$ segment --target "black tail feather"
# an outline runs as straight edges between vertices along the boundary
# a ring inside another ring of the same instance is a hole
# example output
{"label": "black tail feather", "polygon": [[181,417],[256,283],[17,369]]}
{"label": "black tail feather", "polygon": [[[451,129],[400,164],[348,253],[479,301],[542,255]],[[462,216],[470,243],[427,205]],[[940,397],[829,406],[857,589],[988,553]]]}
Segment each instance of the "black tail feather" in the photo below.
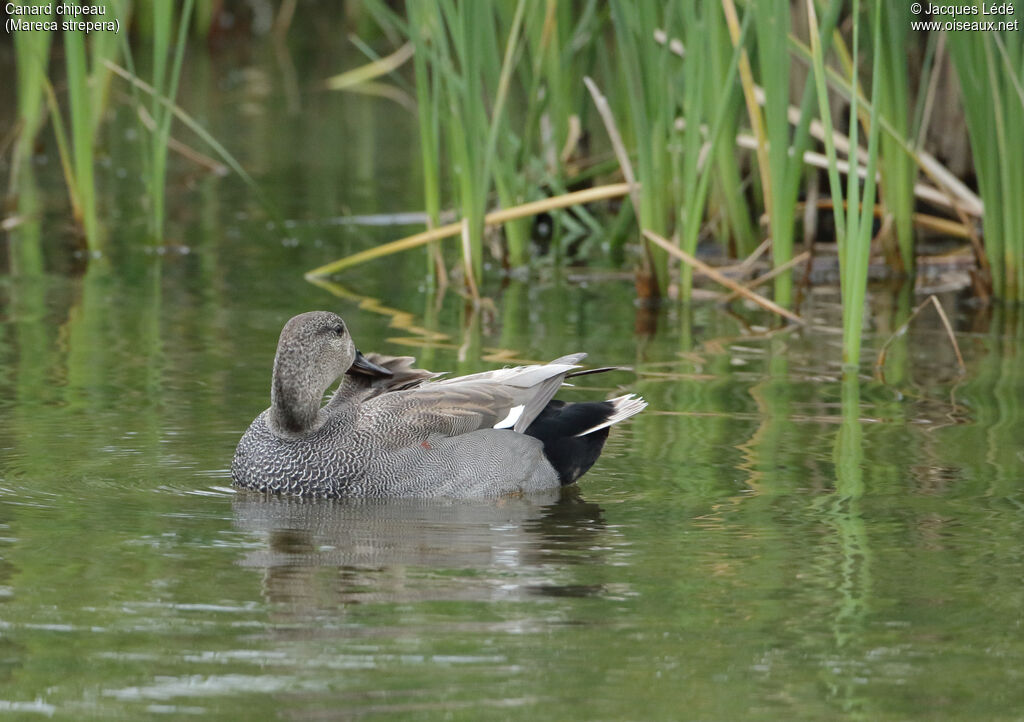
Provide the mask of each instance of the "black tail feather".
{"label": "black tail feather", "polygon": [[552,399],[524,432],[543,442],[545,456],[558,473],[561,484],[566,485],[575,482],[595,463],[603,448],[610,427],[601,428],[582,436],[577,435],[607,421],[617,410],[612,401],[571,403]]}

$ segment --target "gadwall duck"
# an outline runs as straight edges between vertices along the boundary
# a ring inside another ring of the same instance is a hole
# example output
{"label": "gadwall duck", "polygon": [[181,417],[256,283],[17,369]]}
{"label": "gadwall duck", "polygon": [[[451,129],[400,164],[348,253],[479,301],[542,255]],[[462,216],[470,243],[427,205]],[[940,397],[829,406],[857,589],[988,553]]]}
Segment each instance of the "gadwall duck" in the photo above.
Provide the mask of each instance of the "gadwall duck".
{"label": "gadwall duck", "polygon": [[[493,496],[549,489],[575,482],[597,460],[612,425],[635,415],[647,406],[643,399],[630,394],[602,402],[565,403],[552,398],[567,377],[607,370],[578,371],[584,353],[565,356],[546,364],[508,368],[449,379],[411,366],[415,359],[359,353],[342,319],[332,312],[314,311],[291,318],[282,329],[274,362],[270,407],[254,420],[238,444],[231,468],[234,484],[250,489],[314,497],[470,497]],[[325,392],[339,377],[343,379],[327,404],[320,407]]]}

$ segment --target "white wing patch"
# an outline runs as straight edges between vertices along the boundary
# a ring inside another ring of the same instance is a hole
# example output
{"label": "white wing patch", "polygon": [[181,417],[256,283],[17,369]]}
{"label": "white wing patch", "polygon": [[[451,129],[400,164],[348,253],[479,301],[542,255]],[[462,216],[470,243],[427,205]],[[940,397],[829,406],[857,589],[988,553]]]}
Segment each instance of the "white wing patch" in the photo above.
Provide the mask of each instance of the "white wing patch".
{"label": "white wing patch", "polygon": [[521,416],[525,407],[524,405],[518,405],[511,408],[507,416],[501,421],[495,424],[493,428],[497,429],[510,428],[514,426]]}

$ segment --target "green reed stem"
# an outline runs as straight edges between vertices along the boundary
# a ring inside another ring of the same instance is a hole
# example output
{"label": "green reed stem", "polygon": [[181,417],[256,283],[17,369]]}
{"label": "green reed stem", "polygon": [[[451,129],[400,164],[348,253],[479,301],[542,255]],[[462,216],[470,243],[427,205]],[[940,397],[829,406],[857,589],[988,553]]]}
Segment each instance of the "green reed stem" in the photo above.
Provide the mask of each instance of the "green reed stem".
{"label": "green reed stem", "polygon": [[[706,98],[705,87],[708,71],[710,48],[707,25],[714,10],[714,6],[699,19],[694,2],[682,2],[679,7],[682,32],[686,50],[685,56],[681,61],[682,113],[687,122],[681,138],[672,143],[671,160],[672,164],[673,202],[677,208],[676,231],[683,248],[691,254],[695,251],[698,233],[703,221],[706,196],[698,187],[697,178],[701,168],[703,139],[701,129],[706,113]],[[688,300],[692,286],[692,267],[683,263],[680,278],[681,298]],[[703,168],[712,167],[710,147],[703,161]],[[722,93],[722,100],[728,100],[728,94]]]}
{"label": "green reed stem", "polygon": [[[1020,89],[1024,81],[1024,52],[1019,32],[998,32],[952,32],[947,34],[950,52],[959,78],[979,190],[984,202],[984,243],[991,269],[993,290],[997,296],[1009,301],[1024,300],[1024,206],[1021,202],[1024,192],[1024,168],[1015,160],[1024,157],[1024,92]],[[1022,19],[1024,12],[1018,7],[1013,18]]]}
{"label": "green reed stem", "polygon": [[[777,268],[785,266],[792,257],[796,202],[804,174],[803,155],[810,145],[809,127],[814,105],[816,85],[809,82],[805,85],[800,106],[800,116],[791,134],[788,115],[789,103],[789,75],[791,63],[786,33],[790,25],[789,3],[785,0],[773,0],[768,3],[757,5],[754,11],[757,19],[758,54],[765,98],[764,109],[764,130],[768,146],[766,157],[769,169],[761,174],[766,184],[762,191],[769,218],[769,229],[773,250],[773,265]],[[832,0],[825,12],[820,28],[814,29],[814,40],[820,45],[823,55],[827,51],[843,5],[842,0]],[[791,302],[792,286],[791,273],[785,272],[776,277],[775,298],[783,306]]]}
{"label": "green reed stem", "polygon": [[[513,207],[523,198],[520,185],[521,175],[513,164],[496,158],[497,143],[500,132],[507,130],[505,107],[508,96],[511,77],[516,64],[519,52],[524,13],[527,7],[526,0],[518,0],[512,20],[499,72],[485,149],[483,177],[487,180],[493,176],[496,189],[503,207]],[[529,241],[527,228],[518,221],[505,227],[511,263],[516,266],[525,264]],[[531,96],[530,103],[535,102]]]}
{"label": "green reed stem", "polygon": [[[825,140],[828,169],[839,252],[843,323],[843,362],[845,368],[855,369],[859,363],[874,211],[879,128],[878,103],[881,46],[880,39],[881,0],[874,0],[873,27],[874,48],[867,173],[862,199],[857,172],[850,172],[847,177],[845,211],[838,169],[833,127],[827,94],[824,61],[813,0],[807,0],[807,8],[815,82],[817,87],[820,113],[825,132]],[[859,92],[852,96],[849,118],[851,162],[856,160]],[[853,58],[858,57],[860,29],[859,0],[853,0]],[[853,63],[851,87],[858,88],[858,67]]]}
{"label": "green reed stem", "polygon": [[[17,112],[19,127],[19,134],[12,171],[12,175],[16,174],[20,165],[28,161],[32,152],[36,136],[44,121],[45,115],[45,89],[52,33],[46,32],[14,32],[13,39],[15,53]],[[52,14],[39,16],[39,20],[49,20],[53,15]],[[44,5],[41,1],[37,0],[36,5]],[[16,184],[12,178],[12,189]]]}
{"label": "green reed stem", "polygon": [[[758,245],[756,229],[751,220],[751,212],[743,191],[740,157],[731,141],[739,133],[739,125],[743,112],[743,102],[741,90],[735,81],[737,62],[744,39],[735,48],[730,39],[723,12],[710,11],[708,28],[710,48],[709,55],[711,80],[705,87],[705,101],[710,107],[719,99],[724,99],[727,104],[723,118],[724,125],[720,130],[721,134],[730,141],[715,144],[713,155],[715,167],[715,194],[723,203],[728,222],[728,226],[735,244],[736,255],[744,257],[750,254]],[[744,17],[742,35],[745,36],[752,14],[747,12]]]}
{"label": "green reed stem", "polygon": [[[893,233],[886,237],[886,254],[889,266],[913,274],[915,259],[913,227],[914,197],[914,184],[916,180],[916,164],[891,135],[885,134],[881,139],[881,159],[882,191],[886,209],[893,219]],[[910,26],[909,6],[901,3],[884,3],[882,10],[882,67],[880,76],[879,112],[899,134],[908,137],[910,133],[910,97],[907,63],[907,36]],[[891,237],[896,243],[889,242]]]}
{"label": "green reed stem", "polygon": [[244,181],[276,224],[282,225],[281,214],[275,205],[265,194],[253,178],[225,147],[191,116],[169,99],[156,93],[154,88],[131,72],[109,61],[106,66],[117,75],[130,83],[133,89],[142,92],[151,97],[157,98],[159,103],[168,109],[181,123],[187,127],[208,145],[223,161],[226,165]]}
{"label": "green reed stem", "polygon": [[[102,116],[107,107],[111,78],[111,74],[106,68],[104,64],[107,60],[116,61],[118,54],[118,36],[111,32],[90,33],[88,38],[90,61],[90,88],[93,132],[98,133],[101,124]],[[126,11],[116,13],[123,27],[128,28],[130,21],[130,3],[126,3]]]}
{"label": "green reed stem", "polygon": [[[439,93],[431,93],[431,87],[437,87],[436,66],[428,63],[429,49],[427,45],[430,35],[437,32],[437,28],[430,24],[437,17],[425,11],[426,3],[414,3],[407,5],[411,38],[415,49],[413,57],[419,133],[424,190],[425,209],[429,220],[428,228],[439,228],[441,207],[439,158],[440,150],[440,120]],[[438,271],[434,264],[443,261],[438,243],[434,242],[427,255],[429,279],[436,278]]]}
{"label": "green reed stem", "polygon": [[[692,255],[696,252],[698,237],[702,227],[713,168],[718,167],[711,160],[719,148],[732,149],[732,138],[723,133],[726,127],[735,128],[742,109],[737,96],[719,92],[710,122],[706,151],[698,144],[691,142],[686,143],[687,170],[692,169],[692,173],[684,173],[685,200],[681,215],[683,226],[681,234],[683,248]],[[743,19],[738,43],[733,46],[726,33],[724,40],[732,52],[729,65],[725,72],[722,87],[733,88],[737,75],[739,62],[751,22],[749,12]],[[707,28],[699,28],[694,22],[695,32],[688,35],[691,52],[698,51],[704,58],[709,52],[702,44],[698,35],[707,36]],[[680,285],[682,299],[689,299],[692,289],[692,267],[685,263],[682,269]],[[707,20],[714,23],[717,9],[712,9]],[[706,156],[702,166],[698,166],[700,156]],[[704,112],[711,104],[705,104],[700,112]],[[697,63],[691,63],[691,67],[697,70]]]}
{"label": "green reed stem", "polygon": [[64,34],[71,130],[71,157],[75,190],[74,195],[78,202],[76,220],[82,225],[88,249],[92,253],[99,253],[101,248],[96,207],[96,194],[94,172],[95,151],[93,117],[89,85],[84,33],[68,29]]}
{"label": "green reed stem", "polygon": [[[764,110],[764,127],[768,145],[768,172],[761,175],[770,182],[763,190],[766,208],[768,212],[774,266],[782,266],[792,258],[793,239],[794,205],[788,201],[783,191],[791,162],[799,163],[801,159],[789,157],[790,139],[790,127],[788,118],[790,61],[785,34],[790,26],[789,0],[768,0],[755,5],[755,24],[761,80],[765,95]],[[790,273],[783,273],[775,279],[775,299],[780,305],[790,306],[793,281]]]}
{"label": "green reed stem", "polygon": [[[152,6],[153,32],[153,85],[155,93],[151,98],[151,115],[155,123],[150,146],[150,165],[147,179],[152,207],[151,230],[155,242],[162,242],[165,217],[165,206],[168,144],[173,114],[170,108],[159,100],[165,97],[173,101],[176,96],[182,62],[187,42],[187,34],[194,0],[185,0],[178,21],[177,35],[172,56],[171,47],[174,24],[174,4],[169,0],[155,0]],[[169,71],[167,65],[168,61],[172,63]]]}
{"label": "green reed stem", "polygon": [[8,233],[8,261],[10,275],[15,278],[22,277],[40,277],[45,271],[43,248],[44,239],[41,219],[44,197],[35,175],[35,170],[29,162],[17,174],[17,186],[9,189],[17,195],[17,212],[24,220]]}
{"label": "green reed stem", "polygon": [[[629,121],[622,133],[630,129],[636,151],[636,178],[642,187],[636,214],[642,228],[665,237],[672,235],[675,211],[681,205],[673,200],[681,182],[678,176],[679,158],[673,130],[680,86],[679,58],[672,56],[668,42],[661,46],[653,41],[654,30],[661,30],[670,38],[679,37],[675,7],[652,0],[629,1],[614,0],[610,6],[617,47],[617,60],[621,68],[626,94],[619,99],[616,117]],[[651,246],[650,253],[659,288],[666,288],[668,264],[667,252]],[[696,117],[687,121],[700,124]]]}

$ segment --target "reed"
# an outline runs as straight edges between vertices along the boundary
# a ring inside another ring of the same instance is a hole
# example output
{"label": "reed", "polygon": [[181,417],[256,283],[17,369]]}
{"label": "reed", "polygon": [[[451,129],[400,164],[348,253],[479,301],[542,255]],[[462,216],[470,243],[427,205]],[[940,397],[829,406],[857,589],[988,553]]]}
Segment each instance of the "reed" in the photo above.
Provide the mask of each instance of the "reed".
{"label": "reed", "polygon": [[736,81],[736,70],[738,59],[738,49],[744,46],[743,41],[733,47],[724,13],[711,12],[707,30],[709,35],[708,71],[712,77],[705,87],[705,103],[712,105],[717,101],[726,103],[720,131],[724,141],[716,144],[714,151],[714,194],[724,209],[727,221],[726,227],[732,238],[734,255],[744,257],[753,252],[758,244],[757,231],[751,219],[751,212],[743,190],[740,156],[731,142],[739,132],[743,106],[741,89]]}
{"label": "reed", "polygon": [[[211,31],[216,11],[219,5],[218,0],[197,0],[193,14],[193,24],[194,32],[201,38],[207,38]],[[287,2],[281,5],[294,4]]]}
{"label": "reed", "polygon": [[[177,31],[175,35],[175,3],[170,0],[155,0],[149,6],[152,53],[151,70],[152,78],[148,112],[142,102],[138,104],[140,116],[146,129],[142,134],[149,139],[143,163],[150,206],[150,233],[154,243],[162,242],[164,231],[167,165],[171,125],[174,116],[173,103],[177,90],[194,0],[185,0],[178,15]],[[129,70],[134,74],[131,49],[124,39],[124,54]]]}
{"label": "reed", "polygon": [[[892,220],[888,263],[897,271],[913,271],[914,186],[917,163],[934,179],[935,166],[914,140],[927,113],[922,91],[912,120],[910,111],[911,85],[905,57],[926,35],[908,36],[908,20],[899,8],[871,6],[883,14],[878,37],[867,43],[859,4],[851,17],[856,42],[851,55],[837,30],[844,2],[816,3],[811,42],[822,59],[816,81],[803,87],[798,109],[789,105],[792,55],[812,56],[795,37],[789,4],[783,0],[744,6],[741,18],[731,0],[709,6],[689,1],[588,3],[575,7],[549,0],[458,6],[449,1],[409,4],[404,18],[376,0],[366,0],[376,14],[390,13],[387,24],[413,41],[427,207],[436,228],[444,197],[441,169],[450,165],[457,190],[454,201],[470,224],[468,252],[474,280],[481,271],[480,219],[492,189],[503,207],[519,206],[538,193],[567,192],[582,133],[593,132],[593,116],[576,91],[584,74],[592,74],[608,96],[601,120],[623,140],[616,154],[621,167],[636,171],[635,210],[641,227],[693,255],[698,237],[709,229],[708,196],[715,191],[717,227],[732,235],[736,252],[750,253],[756,239],[733,140],[740,131],[741,89],[758,148],[753,200],[764,202],[772,245],[776,302],[790,303],[796,201],[804,185],[804,156],[812,141],[811,118],[829,110],[824,94],[830,86],[855,106],[850,122],[859,122],[870,139],[878,138],[872,166],[853,162],[869,181],[862,189],[856,173],[841,185],[839,171],[850,144],[827,123],[831,153],[830,186],[843,189],[833,198],[844,270],[847,364],[859,357],[854,328],[864,320],[853,307],[863,302],[872,218],[876,215],[873,169],[880,169],[886,211]],[[529,261],[523,224],[505,228],[509,261],[516,266]],[[865,97],[853,69],[869,46],[876,55],[870,100]],[[660,246],[644,246],[659,289],[667,286],[670,262]],[[600,228],[600,221],[582,209],[578,221],[567,217],[558,225],[577,233]],[[689,263],[681,268],[679,294],[688,296],[691,279]],[[844,75],[823,63],[833,43]],[[999,46],[995,55],[1012,65],[1015,48]],[[613,260],[622,258],[620,240],[609,244]],[[507,110],[510,95],[521,101],[512,115]],[[614,224],[619,239],[626,214],[620,214]],[[929,39],[926,65],[930,68],[935,42]],[[611,20],[611,33],[601,33],[606,17]],[[756,45],[743,28],[752,27]],[[756,49],[753,65],[745,54]]]}
{"label": "reed", "polygon": [[[347,256],[306,272],[307,279],[321,278],[359,264],[458,235],[463,229],[463,222],[455,222]],[[493,212],[485,216],[485,224],[498,225],[543,213],[580,204],[621,197],[629,193],[629,186],[625,184],[613,184],[606,186],[602,186],[525,204],[517,207]]]}
{"label": "reed", "polygon": [[[16,85],[17,119],[19,130],[12,169],[12,181],[10,186],[12,190],[17,187],[17,174],[20,167],[30,159],[36,137],[45,119],[45,91],[52,32],[15,32],[13,36],[16,70]],[[43,15],[40,20],[49,20],[53,15]]]}
{"label": "reed", "polygon": [[[759,66],[764,95],[764,140],[768,149],[758,158],[767,160],[768,168],[762,170],[764,204],[768,213],[773,262],[777,267],[786,263],[792,258],[793,239],[794,206],[783,191],[787,184],[788,173],[802,173],[801,157],[794,155],[791,160],[789,152],[791,142],[788,114],[790,87],[790,56],[786,40],[787,30],[790,26],[789,0],[770,0],[757,4],[754,10]],[[775,297],[782,306],[790,306],[792,293],[792,274],[784,273],[775,279]]]}
{"label": "reed", "polygon": [[93,108],[94,99],[89,87],[89,71],[86,53],[84,33],[74,30],[64,31],[64,45],[67,75],[71,146],[70,172],[66,171],[66,177],[72,179],[73,189],[69,189],[74,201],[76,219],[83,229],[87,247],[91,254],[98,254],[102,250],[96,205],[96,192],[94,171],[95,155],[95,119],[98,111]]}
{"label": "reed", "polygon": [[[749,230],[749,219],[744,212],[732,139],[724,130],[737,127],[741,108],[736,80],[743,47],[750,23],[749,14],[743,21],[738,42],[734,48],[729,38],[724,16],[715,5],[706,6],[706,11],[699,22],[691,4],[684,13],[686,47],[689,48],[683,75],[684,85],[683,108],[687,123],[684,135],[681,177],[683,188],[683,201],[679,211],[681,244],[683,250],[691,256],[696,253],[699,234],[704,226],[710,183],[714,170],[725,171],[723,179],[737,183],[725,192],[727,206],[730,210],[730,221],[735,224],[737,234],[741,239],[745,229]],[[692,290],[692,264],[686,262],[681,269],[680,296],[688,301]],[[722,76],[717,76],[713,64],[707,59],[726,55],[729,60]],[[716,82],[720,78],[723,87],[734,89],[731,93],[708,87]],[[708,127],[706,137],[695,131],[704,124]],[[722,155],[729,155],[733,162],[726,162]]]}
{"label": "reed", "polygon": [[[364,0],[364,6],[386,34],[402,34],[408,39],[404,48],[412,48],[416,109],[418,124],[424,203],[427,216],[427,231],[433,230],[441,226],[442,191],[441,168],[441,137],[442,95],[435,90],[441,85],[440,64],[432,61],[432,38],[444,31],[436,5],[428,3],[408,3],[404,17],[380,0]],[[443,249],[437,241],[432,241],[427,248],[427,281],[442,286],[448,285]],[[358,80],[362,78],[353,70],[342,75]],[[370,64],[379,68],[383,60]],[[375,72],[371,77],[377,77],[381,72]],[[394,57],[399,51],[388,57]]]}
{"label": "reed", "polygon": [[[109,102],[109,93],[112,75],[105,67],[105,61],[116,61],[118,57],[118,35],[108,32],[100,32],[88,34],[89,59],[91,71],[89,81],[91,97],[90,102],[93,113],[92,122],[94,133],[98,133]],[[126,27],[130,26],[132,4],[126,0],[108,0],[109,11],[117,13],[119,19]]]}
{"label": "reed", "polygon": [[41,206],[41,195],[31,164],[36,138],[45,120],[46,107],[45,98],[48,87],[47,72],[52,34],[48,32],[14,33],[18,137],[13,151],[8,196],[15,197],[18,215],[28,221],[10,235],[9,254],[10,269],[13,276],[38,276],[44,272],[42,233],[38,217]]}
{"label": "reed", "polygon": [[[603,160],[593,153],[590,131],[586,122],[590,109],[590,95],[583,80],[593,72],[597,62],[606,54],[600,53],[608,22],[607,7],[595,0],[588,0],[576,10],[568,3],[546,0],[544,23],[536,56],[538,73],[531,98],[532,113],[524,132],[537,134],[536,149],[532,161],[524,154],[522,164],[539,170],[539,193],[562,195],[588,187],[602,177],[614,172],[618,165],[614,159]],[[609,221],[581,206],[572,213],[555,213],[551,242],[553,263],[558,264],[564,256],[562,245],[574,237],[583,239],[580,251],[603,245],[614,256],[621,251],[625,238],[616,222],[632,211],[631,204],[624,204],[615,220]],[[524,142],[521,150],[526,154],[531,146]]]}
{"label": "reed", "polygon": [[[864,188],[861,194],[859,174],[852,172],[847,175],[845,209],[842,186],[839,175],[835,136],[828,100],[823,49],[820,41],[819,26],[813,0],[805,0],[811,39],[814,78],[818,97],[820,116],[823,124],[829,177],[839,254],[843,325],[843,367],[853,372],[859,366],[862,331],[874,213],[880,120],[878,114],[879,75],[881,70],[881,0],[874,0],[872,16],[873,55],[872,72],[872,95],[869,115],[868,156]],[[859,93],[853,91],[849,115],[851,163],[857,160]],[[861,22],[859,0],[853,0],[853,58],[859,57]],[[858,87],[858,66],[852,63],[850,84],[853,89]]]}
{"label": "reed", "polygon": [[[636,214],[647,244],[653,237],[669,237],[690,256],[694,253],[703,224],[714,167],[725,167],[733,181],[726,197],[731,219],[742,234],[745,223],[749,235],[749,217],[743,206],[738,167],[732,149],[732,139],[721,132],[723,128],[736,128],[740,108],[734,82],[739,53],[729,42],[722,13],[717,6],[685,1],[674,3],[612,3],[612,17],[621,65],[619,91],[614,94],[614,111],[601,107],[602,99],[591,85],[625,173],[633,174],[629,156],[636,155],[635,178],[640,190],[632,194]],[[669,261],[665,249],[657,243],[645,248],[645,275],[649,277],[648,293],[655,296],[669,282]],[[679,280],[679,296],[684,299],[691,297],[692,265],[683,264]],[[634,151],[629,154],[618,137],[620,124]]]}
{"label": "reed", "polygon": [[[883,234],[882,240],[888,264],[897,271],[913,274],[915,261],[913,217],[914,209],[914,187],[917,173],[914,158],[906,152],[899,141],[891,133],[884,133],[880,140],[880,155],[881,189],[887,215],[892,219],[892,232]],[[881,55],[882,67],[880,72],[879,113],[898,135],[911,137],[910,116],[911,104],[907,63],[908,44],[907,40],[910,24],[909,5],[902,3],[884,3],[882,9],[881,34],[882,51]]]}
{"label": "reed", "polygon": [[[599,121],[581,80],[590,76],[607,96],[607,110],[623,141],[617,164],[635,169],[637,198],[611,221],[584,207],[555,216],[556,233],[583,238],[584,250],[606,249],[613,264],[630,262],[622,250],[633,223],[695,258],[698,237],[727,244],[731,253],[750,254],[758,243],[751,215],[767,212],[777,304],[791,306],[796,200],[805,186],[804,155],[812,140],[811,118],[822,117],[842,268],[845,363],[856,364],[872,221],[875,214],[875,171],[880,170],[887,262],[896,271],[914,272],[914,187],[919,165],[931,178],[936,169],[919,140],[932,112],[925,89],[940,38],[947,38],[962,88],[975,169],[984,205],[985,250],[996,295],[1019,301],[1024,288],[1024,165],[1013,162],[1024,149],[1024,46],[1017,32],[911,33],[905,8],[871,1],[869,14],[856,4],[848,22],[840,26],[842,0],[807,2],[815,81],[796,94],[790,80],[799,76],[793,57],[805,54],[788,0],[755,3],[637,0],[470,2],[423,0],[394,11],[384,0],[361,0],[360,33],[376,21],[395,53],[331,81],[364,88],[417,107],[425,204],[431,229],[441,229],[442,207],[455,207],[467,224],[466,283],[481,287],[488,209],[519,209],[540,199],[608,181],[607,148],[591,148]],[[186,114],[174,105],[188,32],[208,33],[216,2],[157,0],[137,5],[109,0],[125,25],[134,6],[136,35],[149,43],[143,70],[136,73],[128,34],[63,34],[68,96],[57,96],[46,75],[52,33],[16,33],[19,138],[10,189],[43,122],[42,99],[50,99],[52,122],[74,209],[91,252],[103,251],[95,161],[112,69],[124,63],[147,131],[142,161],[154,240],[163,237],[172,123]],[[503,240],[509,266],[530,264],[530,220],[517,213],[491,237]],[[863,172],[840,177],[844,145],[829,116],[828,89],[852,104],[849,160]],[[677,262],[661,246],[643,241],[659,289],[671,289]],[[745,158],[733,145],[748,124],[757,144],[754,184],[744,189]],[[916,78],[905,60],[925,43],[926,69]],[[873,57],[870,101],[858,82],[857,69]],[[445,263],[438,243],[427,255],[432,274],[442,275]],[[679,294],[687,298],[692,280],[689,262],[679,266]],[[286,29],[296,3],[285,2],[279,20]],[[387,73],[398,84],[390,90],[378,79]],[[552,258],[563,260],[556,236]],[[411,77],[399,66],[411,57]]]}
{"label": "reed", "polygon": [[[599,48],[606,19],[603,9],[597,0],[587,0],[577,11],[571,3],[545,0],[543,13],[536,12],[527,17],[528,28],[527,39],[532,63],[521,67],[533,76],[525,87],[531,87],[530,100],[534,122],[526,122],[523,134],[534,133],[538,135],[538,150],[546,175],[562,183],[557,192],[565,192],[564,184],[578,174],[572,166],[584,159],[586,148],[581,146],[582,138],[581,119],[589,102],[582,79],[590,73]],[[531,143],[523,143],[522,153],[529,152]]]}
{"label": "reed", "polygon": [[154,99],[209,146],[224,163],[228,167],[246,183],[275,223],[283,226],[280,214],[275,205],[267,198],[258,184],[230,152],[195,119],[181,108],[166,97],[158,94],[153,87],[127,70],[109,61],[105,65],[111,72],[127,81],[134,90]]}
{"label": "reed", "polygon": [[[635,149],[637,181],[643,190],[638,195],[639,208],[634,208],[641,227],[663,237],[672,236],[675,229],[675,215],[682,202],[680,167],[681,144],[674,131],[676,108],[680,105],[681,60],[672,54],[668,43],[660,45],[652,41],[655,30],[661,30],[669,38],[679,38],[682,23],[677,3],[666,4],[652,0],[612,0],[611,11],[623,92],[618,106],[622,110],[616,116],[623,134]],[[653,274],[654,296],[667,286],[668,257],[662,249],[655,247],[648,251],[652,266],[648,271]],[[690,118],[688,122],[699,125],[699,119]]]}
{"label": "reed", "polygon": [[[410,21],[408,29],[419,57],[415,63],[417,94],[420,101],[431,98],[423,111],[431,115],[421,119],[421,143],[424,155],[428,203],[435,208],[440,205],[435,173],[427,166],[441,145],[447,148],[454,179],[458,187],[459,206],[468,226],[470,265],[464,270],[471,285],[482,277],[484,217],[491,189],[495,188],[503,204],[511,204],[515,190],[509,145],[515,145],[505,110],[513,72],[521,53],[523,18],[535,3],[519,0],[510,16],[489,3],[470,3],[458,6],[450,0],[436,0],[409,5]],[[509,242],[525,247],[521,236]],[[447,122],[434,121],[434,111]],[[443,124],[443,140],[436,130]]]}
{"label": "reed", "polygon": [[[805,85],[794,128],[790,129],[789,80],[791,65],[789,43],[781,37],[791,25],[789,5],[785,0],[773,0],[750,9],[755,16],[759,67],[763,86],[757,87],[748,62],[741,75],[748,115],[757,141],[757,156],[761,194],[768,217],[768,230],[772,245],[773,266],[777,269],[786,268],[792,257],[796,202],[804,175],[803,155],[810,145],[810,123],[813,116],[816,86],[809,82]],[[842,0],[832,0],[826,9],[820,27],[810,29],[823,52],[827,51],[843,5]],[[792,299],[792,281],[790,273],[784,271],[775,277],[775,298],[781,305],[789,305]],[[732,0],[724,0],[733,43],[739,48],[738,22]],[[763,114],[756,99],[763,94]]]}
{"label": "reed", "polygon": [[[672,170],[673,181],[679,188],[676,194],[676,234],[682,247],[689,253],[695,253],[699,231],[703,225],[707,186],[697,182],[702,169],[711,169],[711,149],[705,154],[701,152],[705,141],[700,130],[708,119],[706,86],[710,81],[708,57],[712,54],[711,41],[715,36],[708,31],[707,26],[717,10],[716,5],[709,5],[710,11],[700,17],[695,3],[680,3],[680,22],[684,43],[684,54],[681,71],[682,94],[680,99],[682,113],[686,121],[682,135],[674,144],[681,149],[672,156],[674,166]],[[681,268],[680,296],[688,300],[692,286],[692,268],[687,264]],[[710,129],[713,143],[718,144],[717,127]],[[727,93],[722,95],[723,107],[728,107]]]}
{"label": "reed", "polygon": [[[984,202],[984,243],[992,274],[991,282],[995,295],[1008,301],[1024,301],[1024,203],[1024,166],[1018,161],[1024,154],[1024,47],[1019,31],[970,32],[954,31],[947,33],[950,53],[959,78],[978,186]],[[1024,20],[1024,12],[1016,5],[1014,19]]]}
{"label": "reed", "polygon": [[[63,34],[66,71],[68,125],[64,124],[59,102],[47,78],[46,63],[52,33],[14,33],[19,61],[18,99],[23,133],[20,148],[28,148],[40,123],[37,110],[42,94],[46,94],[74,215],[82,230],[88,251],[94,256],[103,253],[103,244],[97,205],[97,183],[95,168],[99,130],[108,101],[112,72],[122,50],[127,64],[132,67],[132,56],[128,38],[132,7],[130,3],[111,0],[107,5],[108,14],[116,14],[124,29],[120,36],[110,32],[87,33],[74,29],[64,29]],[[176,4],[169,0],[157,0],[144,6],[151,24],[153,83],[154,91],[149,110],[142,112],[144,122],[151,132],[143,163],[151,210],[151,225],[154,238],[162,237],[167,156],[170,143],[171,107],[158,100],[176,92],[193,0],[185,0],[181,10],[176,39],[172,44]],[[24,159],[26,150],[22,150],[18,157]]]}
{"label": "reed", "polygon": [[18,101],[23,133],[15,166],[25,161],[35,135],[41,124],[41,97],[46,96],[58,145],[60,158],[74,217],[84,236],[87,250],[94,256],[103,253],[103,243],[97,208],[97,191],[94,170],[96,155],[96,137],[103,111],[106,106],[109,81],[105,63],[117,55],[116,43],[104,33],[94,33],[87,46],[85,32],[67,29],[63,33],[68,104],[68,126],[71,132],[66,132],[58,101],[47,74],[47,55],[50,49],[52,32],[15,32],[15,44],[19,65]]}
{"label": "reed", "polygon": [[[546,0],[524,18],[524,60],[518,64],[518,84],[522,87],[526,100],[521,132],[511,167],[516,171],[511,178],[516,192],[507,195],[504,206],[520,204],[543,193],[563,194],[568,192],[570,184],[579,180],[573,178],[580,138],[579,107],[584,102],[582,93],[584,72],[573,39],[585,37],[594,14],[595,3],[589,2],[583,7],[580,19],[574,23],[571,6],[554,0]],[[525,266],[529,261],[529,226],[522,222],[516,222],[507,227],[508,259],[511,266]],[[552,256],[557,260],[561,255],[561,239],[563,227],[572,228],[573,220],[562,215],[559,222],[553,220],[551,236]],[[594,228],[593,217],[585,211],[581,217]],[[591,49],[594,44],[587,42],[582,47]]]}
{"label": "reed", "polygon": [[11,276],[15,278],[24,277],[37,278],[43,275],[45,271],[43,244],[44,235],[40,215],[43,205],[44,197],[31,164],[25,164],[18,174],[17,181],[17,213],[21,220],[19,224],[8,232],[8,265]]}
{"label": "reed", "polygon": [[[438,32],[436,28],[431,29],[428,25],[432,17],[425,12],[426,5],[422,3],[410,3],[407,7],[414,51],[413,56],[423,179],[425,208],[429,221],[427,230],[440,227],[441,198],[440,157],[440,101],[439,94],[431,92],[431,87],[438,85],[437,68],[428,65],[428,40],[430,34]],[[431,243],[428,254],[428,278],[443,278],[445,263],[439,244],[435,241]]]}
{"label": "reed", "polygon": [[[507,209],[525,201],[527,190],[521,157],[517,151],[523,148],[525,134],[517,134],[513,132],[510,114],[505,111],[511,89],[512,79],[525,45],[523,34],[525,16],[535,14],[536,1],[519,0],[514,7],[508,3],[498,3],[498,27],[508,27],[507,36],[496,81],[489,128],[485,146],[484,169],[485,180],[492,176],[500,204]],[[524,222],[516,221],[504,227],[509,262],[514,266],[526,264],[529,242],[529,228]],[[527,117],[534,115],[531,109],[537,105],[536,91],[527,96]],[[496,43],[500,38],[494,37],[489,40]],[[486,214],[486,201],[483,209]]]}

